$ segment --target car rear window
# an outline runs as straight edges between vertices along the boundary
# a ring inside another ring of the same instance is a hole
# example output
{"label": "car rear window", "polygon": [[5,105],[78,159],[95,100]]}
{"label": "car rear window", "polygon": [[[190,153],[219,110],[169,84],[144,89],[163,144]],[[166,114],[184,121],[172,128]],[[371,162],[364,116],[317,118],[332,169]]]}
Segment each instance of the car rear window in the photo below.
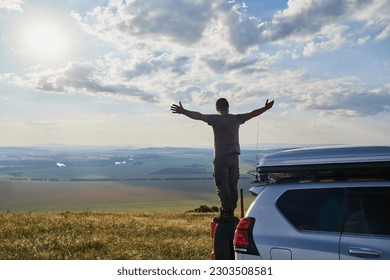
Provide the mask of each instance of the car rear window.
{"label": "car rear window", "polygon": [[353,233],[385,235],[390,235],[390,188],[381,188],[356,188],[348,191],[348,195],[346,216],[343,231],[349,233]]}
{"label": "car rear window", "polygon": [[335,188],[333,189],[310,189],[290,190],[283,193],[276,203],[277,207],[290,223],[299,230],[321,231],[332,232],[340,232],[341,230],[342,202],[344,189],[340,188]]}

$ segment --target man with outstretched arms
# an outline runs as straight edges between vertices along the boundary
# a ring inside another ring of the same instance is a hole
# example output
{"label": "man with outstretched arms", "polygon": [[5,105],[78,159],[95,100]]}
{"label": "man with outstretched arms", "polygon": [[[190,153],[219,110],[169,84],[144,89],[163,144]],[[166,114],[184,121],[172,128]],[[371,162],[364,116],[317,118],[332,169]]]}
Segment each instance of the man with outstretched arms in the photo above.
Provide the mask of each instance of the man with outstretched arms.
{"label": "man with outstretched arms", "polygon": [[192,119],[203,121],[212,126],[214,134],[214,174],[216,189],[221,204],[219,217],[214,218],[217,221],[231,221],[234,217],[234,211],[237,206],[238,196],[238,192],[237,188],[239,176],[239,156],[240,152],[239,135],[239,126],[249,120],[260,115],[273,107],[274,101],[269,102],[267,100],[264,107],[259,108],[248,113],[234,115],[229,113],[229,102],[224,98],[219,98],[216,103],[216,109],[219,114],[203,114],[199,112],[191,111],[184,108],[180,102],[171,106],[172,113],[178,114],[182,114]]}

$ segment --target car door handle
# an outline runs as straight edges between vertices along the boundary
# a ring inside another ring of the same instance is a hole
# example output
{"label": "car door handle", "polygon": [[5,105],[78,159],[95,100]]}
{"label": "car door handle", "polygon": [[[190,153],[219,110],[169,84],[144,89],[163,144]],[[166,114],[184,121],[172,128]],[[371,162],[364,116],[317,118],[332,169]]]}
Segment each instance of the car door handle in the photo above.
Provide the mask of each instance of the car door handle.
{"label": "car door handle", "polygon": [[381,256],[381,252],[380,252],[376,250],[364,248],[349,248],[349,254],[353,256],[367,258],[377,258]]}

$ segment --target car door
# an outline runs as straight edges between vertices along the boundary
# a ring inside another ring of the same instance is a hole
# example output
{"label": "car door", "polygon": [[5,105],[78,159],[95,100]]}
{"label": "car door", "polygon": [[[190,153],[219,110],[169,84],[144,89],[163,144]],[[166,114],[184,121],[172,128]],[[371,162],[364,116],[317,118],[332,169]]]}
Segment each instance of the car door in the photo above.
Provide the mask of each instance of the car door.
{"label": "car door", "polygon": [[279,210],[295,230],[290,232],[282,231],[273,234],[273,243],[278,245],[270,248],[270,254],[272,259],[277,259],[280,255],[281,249],[288,250],[292,259],[310,260],[315,259],[339,259],[339,245],[342,221],[342,204],[344,193],[344,188],[315,188],[311,189],[294,189],[286,191],[281,195],[276,204]]}
{"label": "car door", "polygon": [[369,188],[353,188],[347,190],[347,201],[343,229],[340,240],[340,259],[344,260],[353,259],[390,259],[390,187],[371,187]]}

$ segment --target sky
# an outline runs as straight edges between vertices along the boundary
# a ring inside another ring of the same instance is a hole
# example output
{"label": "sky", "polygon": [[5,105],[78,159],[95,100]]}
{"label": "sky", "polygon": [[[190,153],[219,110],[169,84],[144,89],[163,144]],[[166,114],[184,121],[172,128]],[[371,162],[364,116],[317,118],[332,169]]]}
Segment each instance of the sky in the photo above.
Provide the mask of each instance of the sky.
{"label": "sky", "polygon": [[249,0],[244,2],[220,0],[117,0],[97,1],[0,0],[0,146],[24,146],[46,144],[122,146],[146,147],[151,146],[213,147],[212,128],[206,124],[170,112],[170,104],[181,102],[186,109],[207,114],[215,114],[215,101],[222,96],[229,100],[231,114],[245,113],[264,106],[266,99],[275,100],[274,107],[262,115],[245,123],[240,129],[240,141],[243,148],[273,144],[320,145],[337,144],[360,145],[390,145],[390,0]]}

